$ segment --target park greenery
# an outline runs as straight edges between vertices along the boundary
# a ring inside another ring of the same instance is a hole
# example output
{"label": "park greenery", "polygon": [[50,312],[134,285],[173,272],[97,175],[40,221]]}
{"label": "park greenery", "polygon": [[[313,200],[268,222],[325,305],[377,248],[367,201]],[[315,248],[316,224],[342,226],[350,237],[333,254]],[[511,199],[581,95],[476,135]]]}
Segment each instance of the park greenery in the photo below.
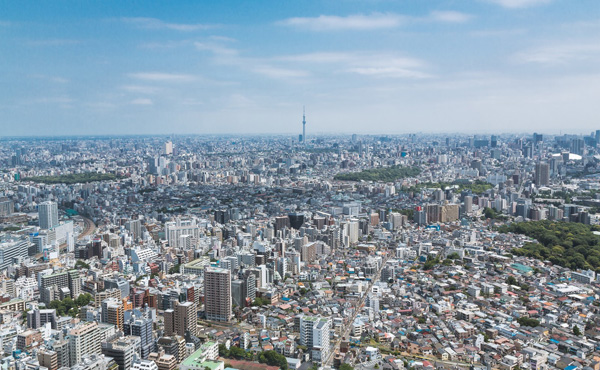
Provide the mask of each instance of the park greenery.
{"label": "park greenery", "polygon": [[519,317],[517,321],[521,326],[525,326],[534,328],[539,326],[540,325],[540,321],[535,319],[523,316],[524,317]]}
{"label": "park greenery", "polygon": [[440,189],[444,190],[447,188],[456,187],[459,192],[466,190],[470,191],[474,194],[480,194],[484,193],[488,190],[493,188],[493,185],[487,182],[480,180],[476,180],[473,182],[456,181],[454,182],[434,182],[436,183],[428,182],[420,183],[413,186],[404,190],[408,192],[414,192],[419,191],[424,188],[435,189]]}
{"label": "park greenery", "polygon": [[81,267],[81,268],[89,270],[90,269],[90,265],[82,260],[77,260],[75,264],[75,268],[77,269]]}
{"label": "park greenery", "polygon": [[74,300],[68,297],[62,300],[54,300],[49,303],[49,308],[56,309],[57,315],[62,316],[69,315],[75,318],[79,312],[79,308],[88,305],[92,301],[92,297],[90,293],[85,293],[80,295]]}
{"label": "park greenery", "polygon": [[500,226],[499,231],[505,233],[510,232],[524,235],[536,239],[538,243],[526,243],[523,247],[513,249],[512,253],[516,255],[531,257],[541,260],[548,260],[554,264],[573,269],[591,269],[600,272],[600,237],[592,232],[597,231],[598,227],[578,223],[556,222],[545,220],[516,223]]}
{"label": "park greenery", "polygon": [[110,173],[102,173],[88,172],[86,173],[69,174],[50,176],[38,176],[23,178],[23,181],[31,181],[36,183],[51,184],[67,184],[86,183],[100,181],[109,181],[119,179],[123,176],[118,176],[114,174]]}
{"label": "park greenery", "polygon": [[269,299],[258,297],[256,297],[252,304],[252,306],[261,306],[268,305],[271,303]]}
{"label": "park greenery", "polygon": [[486,219],[491,219],[500,220],[504,221],[508,219],[508,217],[498,212],[494,209],[489,207],[485,207],[484,210],[484,215]]}
{"label": "park greenery", "polygon": [[219,344],[219,355],[224,358],[231,358],[241,360],[258,360],[258,362],[263,363],[272,366],[278,366],[280,369],[287,370],[288,366],[286,358],[282,355],[276,352],[271,350],[262,352],[259,354],[257,359],[254,356],[252,352],[248,352],[241,348],[236,346],[232,346],[228,349],[224,344]]}
{"label": "park greenery", "polygon": [[334,180],[351,181],[373,181],[392,182],[404,178],[417,176],[422,171],[415,167],[407,167],[394,166],[390,167],[386,167],[367,169],[359,172],[343,173],[339,173],[334,176]]}

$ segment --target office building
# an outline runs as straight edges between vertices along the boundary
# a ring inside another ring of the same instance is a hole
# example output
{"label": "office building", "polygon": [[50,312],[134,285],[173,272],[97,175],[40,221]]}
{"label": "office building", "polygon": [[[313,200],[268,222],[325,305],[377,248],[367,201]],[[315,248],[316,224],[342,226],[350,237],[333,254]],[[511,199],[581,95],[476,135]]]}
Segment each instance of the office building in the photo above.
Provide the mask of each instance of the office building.
{"label": "office building", "polygon": [[540,162],[535,165],[535,184],[539,187],[544,186],[548,186],[549,184],[550,172],[550,167],[548,163],[546,162]]}
{"label": "office building", "polygon": [[31,244],[28,237],[24,236],[18,237],[14,237],[8,234],[0,240],[0,271],[4,270],[10,266],[15,262],[27,257],[29,252],[29,247]]}
{"label": "office building", "polygon": [[119,289],[121,293],[121,298],[129,297],[130,293],[130,287],[129,283],[126,279],[122,278],[107,278],[105,279],[104,280],[104,285],[105,289]]}
{"label": "office building", "polygon": [[155,350],[155,343],[153,335],[152,319],[143,317],[141,314],[140,317],[132,316],[124,322],[124,331],[125,335],[130,335],[140,337],[140,354],[143,359],[148,358],[149,354]]}
{"label": "office building", "polygon": [[58,207],[56,202],[49,201],[38,204],[39,225],[41,229],[51,229],[59,225],[58,214]]}
{"label": "office building", "polygon": [[13,201],[5,197],[1,197],[3,198],[0,198],[0,217],[8,216],[14,213],[14,205]]}
{"label": "office building", "polygon": [[206,267],[204,274],[205,304],[205,312],[207,320],[218,321],[229,321],[232,313],[231,280],[231,270],[211,267]]}
{"label": "office building", "polygon": [[164,149],[165,155],[172,155],[173,153],[173,145],[172,141],[168,140],[170,141],[166,141],[164,145]]}
{"label": "office building", "polygon": [[50,323],[52,329],[57,329],[57,317],[55,309],[41,309],[37,308],[28,312],[27,313],[27,324],[28,328],[37,329],[44,326],[46,323]]}
{"label": "office building", "polygon": [[119,370],[128,370],[131,368],[134,355],[136,352],[136,348],[139,347],[139,337],[131,336],[127,336],[104,342],[102,342],[102,353],[106,356],[113,358],[117,364]]}

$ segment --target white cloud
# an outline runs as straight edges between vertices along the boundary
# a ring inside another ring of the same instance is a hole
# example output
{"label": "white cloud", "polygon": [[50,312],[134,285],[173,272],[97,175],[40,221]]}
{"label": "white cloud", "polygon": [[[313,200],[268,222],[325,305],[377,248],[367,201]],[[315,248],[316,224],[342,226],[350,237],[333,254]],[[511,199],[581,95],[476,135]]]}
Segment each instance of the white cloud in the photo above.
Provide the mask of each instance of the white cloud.
{"label": "white cloud", "polygon": [[371,30],[395,28],[405,25],[411,22],[431,21],[449,23],[463,23],[468,21],[474,17],[472,15],[456,11],[433,11],[429,15],[421,17],[415,17],[392,13],[373,13],[369,15],[358,14],[346,16],[326,15],[321,15],[317,17],[299,17],[289,18],[276,23],[280,25],[302,28],[314,31],[343,30]]}
{"label": "white cloud", "polygon": [[153,103],[154,102],[150,99],[146,98],[136,98],[138,99],[133,99],[130,103],[130,104],[137,105],[152,105]]}
{"label": "white cloud", "polygon": [[308,29],[316,31],[327,30],[368,30],[377,29],[394,28],[399,26],[406,21],[407,17],[401,15],[389,13],[375,13],[368,15],[357,15],[341,16],[321,15],[317,17],[299,17],[289,18],[278,22],[278,24]]}
{"label": "white cloud", "polygon": [[295,78],[308,77],[309,73],[303,70],[291,69],[269,66],[258,66],[253,68],[252,67],[252,71],[270,78],[280,79]]}
{"label": "white cloud", "polygon": [[29,77],[37,79],[44,80],[56,83],[63,84],[67,83],[70,81],[68,79],[58,76],[52,76],[41,74],[31,74],[33,75],[29,75]]}
{"label": "white cloud", "polygon": [[472,15],[460,12],[454,11],[435,11],[430,14],[430,19],[434,21],[444,22],[451,23],[464,23],[472,19]]}
{"label": "white cloud", "polygon": [[533,63],[551,65],[557,65],[566,64],[572,62],[588,60],[596,60],[600,61],[600,44],[596,43],[567,43],[541,47],[521,52],[514,56],[513,60],[519,63]]}
{"label": "white cloud", "polygon": [[378,77],[401,78],[413,78],[417,79],[433,77],[423,70],[428,66],[425,62],[418,59],[400,56],[395,54],[377,53],[309,53],[305,54],[293,55],[280,57],[279,60],[303,64],[327,64],[332,65],[331,70],[333,73],[338,72],[343,72],[368,76]]}
{"label": "white cloud", "polygon": [[131,92],[143,94],[147,94],[149,95],[158,93],[161,89],[157,87],[150,86],[136,85],[124,85],[120,87],[123,90]]}
{"label": "white cloud", "polygon": [[534,6],[543,5],[551,2],[553,0],[486,0],[488,1],[509,9],[525,8]]}
{"label": "white cloud", "polygon": [[68,39],[46,39],[44,40],[31,40],[27,41],[27,44],[31,46],[61,46],[76,45],[81,43],[81,41],[80,40]]}
{"label": "white cloud", "polygon": [[238,54],[238,51],[236,49],[230,48],[220,45],[216,43],[195,42],[194,45],[198,50],[209,51],[217,55],[222,56],[233,56]]}
{"label": "white cloud", "polygon": [[127,75],[132,78],[146,81],[163,82],[179,83],[186,82],[191,82],[197,79],[196,76],[185,74],[162,73],[160,72],[142,72],[138,73],[132,73]]}
{"label": "white cloud", "polygon": [[210,28],[214,26],[203,24],[193,24],[171,23],[165,22],[159,19],[154,18],[138,17],[124,17],[119,19],[126,23],[134,25],[135,27],[147,29],[165,29],[188,32],[192,31],[205,30]]}

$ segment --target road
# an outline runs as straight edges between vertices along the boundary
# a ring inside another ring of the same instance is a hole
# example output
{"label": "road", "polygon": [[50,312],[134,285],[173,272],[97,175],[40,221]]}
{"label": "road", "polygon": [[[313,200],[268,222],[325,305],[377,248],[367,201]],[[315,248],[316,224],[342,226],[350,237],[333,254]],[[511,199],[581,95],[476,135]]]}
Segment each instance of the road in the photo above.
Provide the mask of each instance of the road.
{"label": "road", "polygon": [[377,272],[372,278],[368,287],[365,293],[361,298],[351,318],[347,323],[346,327],[343,332],[339,337],[334,346],[331,348],[329,356],[326,361],[323,362],[323,366],[330,366],[334,357],[335,353],[339,352],[339,349],[342,339],[348,337],[353,323],[357,316],[361,311],[365,304],[368,294],[371,290],[375,282],[379,281],[382,271],[387,262],[391,255],[387,254],[384,259],[380,267]]}

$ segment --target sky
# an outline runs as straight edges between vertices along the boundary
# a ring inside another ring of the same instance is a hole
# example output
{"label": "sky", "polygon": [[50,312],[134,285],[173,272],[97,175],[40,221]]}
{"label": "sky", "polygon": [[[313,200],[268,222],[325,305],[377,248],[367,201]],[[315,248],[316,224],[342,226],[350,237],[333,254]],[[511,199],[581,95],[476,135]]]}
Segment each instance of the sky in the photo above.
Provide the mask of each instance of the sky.
{"label": "sky", "polygon": [[122,135],[151,134],[301,134],[302,110],[306,106],[307,134],[341,133],[345,134],[464,133],[476,134],[541,132],[546,134],[587,133],[600,128],[600,0],[410,0],[180,1],[0,1],[0,136]]}

